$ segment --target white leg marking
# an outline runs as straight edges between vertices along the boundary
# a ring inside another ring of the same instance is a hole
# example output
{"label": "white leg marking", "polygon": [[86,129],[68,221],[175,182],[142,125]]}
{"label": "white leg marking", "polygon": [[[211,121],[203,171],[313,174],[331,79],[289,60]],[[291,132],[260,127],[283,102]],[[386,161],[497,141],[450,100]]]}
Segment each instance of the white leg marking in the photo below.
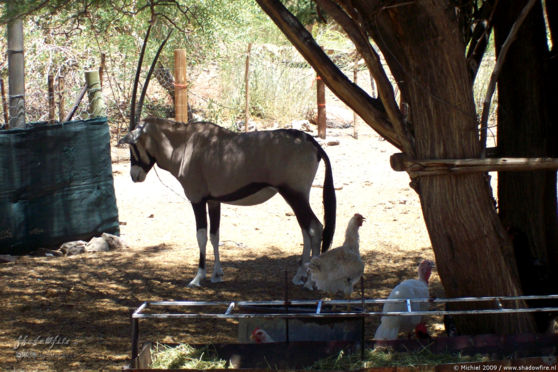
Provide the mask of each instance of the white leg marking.
{"label": "white leg marking", "polygon": [[302,230],[303,240],[303,251],[301,261],[298,268],[297,272],[292,281],[296,285],[300,285],[304,284],[306,279],[307,275],[306,263],[309,262],[310,258],[311,240],[310,236],[306,230]]}
{"label": "white leg marking", "polygon": [[[319,256],[320,252],[321,239],[323,227],[319,221],[312,221],[308,233],[309,244],[311,247],[312,257]],[[310,275],[308,273],[307,279],[304,285],[304,289],[313,290],[313,282]]]}
{"label": "white leg marking", "polygon": [[214,283],[223,281],[223,273],[220,262],[219,249],[219,231],[215,234],[210,234],[210,240],[213,247],[214,255],[214,267],[213,274],[211,280]]}
{"label": "white leg marking", "polygon": [[197,273],[195,277],[188,285],[188,287],[200,287],[200,281],[204,279],[205,279],[206,274],[206,270],[204,269],[198,268],[198,269]]}
{"label": "white leg marking", "polygon": [[[199,229],[197,232],[197,238],[200,256],[206,257],[207,232],[207,229]],[[188,285],[188,287],[199,287],[201,280],[205,279],[206,273],[206,269],[198,266],[198,271],[196,275],[192,281]]]}

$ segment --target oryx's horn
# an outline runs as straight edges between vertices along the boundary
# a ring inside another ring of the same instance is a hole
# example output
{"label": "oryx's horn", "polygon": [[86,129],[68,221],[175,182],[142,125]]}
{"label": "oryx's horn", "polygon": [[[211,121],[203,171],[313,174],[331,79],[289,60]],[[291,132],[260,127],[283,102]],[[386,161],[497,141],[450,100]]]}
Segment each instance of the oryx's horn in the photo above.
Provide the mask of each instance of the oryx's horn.
{"label": "oryx's horn", "polygon": [[150,33],[152,27],[152,23],[150,23],[145,36],[138,61],[133,87],[131,101],[130,116],[130,120],[129,131],[131,131],[135,128],[137,123],[136,108],[136,104],[137,88],[139,83],[139,79],[144,56],[147,43]]}
{"label": "oryx's horn", "polygon": [[149,83],[155,67],[157,61],[163,48],[173,32],[172,28],[166,37],[159,47],[150,67],[150,68],[146,77],[146,80],[143,87],[138,104],[138,112],[136,117],[138,121],[141,117],[141,114],[143,103]]}

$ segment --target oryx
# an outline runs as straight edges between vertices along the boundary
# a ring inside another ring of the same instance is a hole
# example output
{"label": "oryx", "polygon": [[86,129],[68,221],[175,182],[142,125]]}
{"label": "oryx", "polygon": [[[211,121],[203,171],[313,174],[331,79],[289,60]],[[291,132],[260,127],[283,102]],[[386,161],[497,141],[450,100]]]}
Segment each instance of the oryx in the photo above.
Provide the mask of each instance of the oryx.
{"label": "oryx", "polygon": [[[160,118],[148,118],[118,142],[129,144],[131,153],[131,177],[134,182],[142,182],[155,163],[161,168],[173,174],[183,187],[186,196],[192,204],[196,220],[197,238],[200,254],[197,274],[188,286],[198,286],[206,274],[207,212],[210,220],[209,237],[214,250],[215,262],[211,282],[218,282],[222,280],[223,273],[220,265],[219,250],[220,203],[240,205],[260,205],[278,192],[293,209],[302,231],[304,247],[301,261],[292,282],[302,285],[306,276],[305,264],[310,260],[310,250],[313,256],[319,255],[322,240],[322,252],[327,250],[331,243],[335,228],[336,202],[331,166],[327,154],[312,136],[301,131],[285,129],[244,133],[237,133],[208,122],[198,122],[182,123]],[[323,190],[324,218],[324,229],[311,208],[309,202],[310,190],[321,159],[325,165],[325,176]],[[305,285],[311,289],[311,283],[308,279]]]}
{"label": "oryx", "polygon": [[[209,122],[195,122],[183,123],[157,118],[146,119],[139,125],[135,125],[141,114],[142,103],[157,59],[170,34],[160,46],[149,70],[140,98],[137,113],[135,106],[137,89],[145,47],[153,24],[149,25],[140,54],[133,88],[130,115],[130,132],[118,142],[130,144],[131,175],[133,182],[142,182],[155,163],[175,176],[182,186],[186,196],[192,204],[196,220],[197,238],[200,254],[198,272],[188,286],[199,286],[206,273],[207,213],[210,221],[209,237],[214,250],[215,262],[211,282],[222,281],[223,273],[220,265],[219,244],[220,203],[243,205],[254,205],[262,203],[278,193],[286,200],[293,210],[302,230],[304,248],[297,272],[293,279],[294,284],[302,284],[307,274],[305,264],[310,260],[310,250],[313,256],[318,256],[322,241],[322,252],[327,250],[331,244],[335,227],[336,201],[331,166],[328,156],[312,136],[298,130],[282,130],[236,133]],[[324,227],[319,221],[311,209],[309,202],[310,190],[321,159],[325,163],[325,174],[323,190]],[[311,289],[312,284],[308,279],[306,286]]]}

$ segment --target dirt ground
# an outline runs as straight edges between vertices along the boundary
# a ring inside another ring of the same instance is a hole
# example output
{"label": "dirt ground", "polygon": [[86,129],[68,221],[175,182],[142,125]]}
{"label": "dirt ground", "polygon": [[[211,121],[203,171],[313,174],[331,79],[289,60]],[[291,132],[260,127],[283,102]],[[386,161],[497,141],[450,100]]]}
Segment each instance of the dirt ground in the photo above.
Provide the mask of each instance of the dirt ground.
{"label": "dirt ground", "polygon": [[[145,300],[258,300],[283,298],[285,269],[288,273],[290,299],[321,298],[321,294],[293,286],[290,281],[296,270],[296,263],[302,251],[302,236],[291,210],[278,195],[261,206],[249,207],[223,206],[221,224],[221,255],[225,282],[214,284],[207,279],[201,288],[188,288],[187,284],[195,274],[198,256],[193,212],[174,177],[162,170],[151,171],[144,183],[133,184],[129,175],[128,149],[112,147],[114,178],[122,237],[130,247],[124,250],[67,257],[21,257],[16,262],[0,264],[2,309],[0,324],[0,370],[119,370],[130,361],[130,314]],[[351,137],[353,129],[328,129],[328,140],[339,140],[339,146],[324,146],[332,162],[337,195],[337,226],[333,246],[342,245],[346,224],[355,212],[365,215],[366,221],[361,230],[361,253],[365,262],[365,295],[370,298],[387,296],[392,287],[403,279],[416,276],[416,266],[423,258],[434,259],[416,193],[408,186],[409,180],[407,174],[391,171],[388,157],[397,150],[361,123],[358,140]],[[237,330],[232,322],[143,321],[141,325],[140,340],[176,343],[234,342]],[[320,185],[323,181],[323,168],[319,168],[310,202],[321,220],[323,215]],[[443,295],[438,276],[434,272],[430,291],[437,296]],[[375,330],[378,320],[371,320],[367,326],[368,338]],[[429,319],[429,329],[435,333],[440,331],[440,324]],[[211,275],[213,259],[208,245],[208,270]]]}

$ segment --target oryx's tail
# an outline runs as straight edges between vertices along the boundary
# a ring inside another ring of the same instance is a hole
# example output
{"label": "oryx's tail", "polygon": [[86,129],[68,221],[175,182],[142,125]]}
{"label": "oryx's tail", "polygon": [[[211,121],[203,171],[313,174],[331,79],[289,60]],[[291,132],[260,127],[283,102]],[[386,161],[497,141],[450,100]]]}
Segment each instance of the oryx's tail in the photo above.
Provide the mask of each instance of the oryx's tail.
{"label": "oryx's tail", "polygon": [[322,235],[322,253],[328,250],[331,246],[335,230],[336,216],[336,198],[332,172],[331,164],[326,152],[318,145],[320,158],[323,159],[325,166],[325,172],[323,190],[324,220],[324,227]]}

